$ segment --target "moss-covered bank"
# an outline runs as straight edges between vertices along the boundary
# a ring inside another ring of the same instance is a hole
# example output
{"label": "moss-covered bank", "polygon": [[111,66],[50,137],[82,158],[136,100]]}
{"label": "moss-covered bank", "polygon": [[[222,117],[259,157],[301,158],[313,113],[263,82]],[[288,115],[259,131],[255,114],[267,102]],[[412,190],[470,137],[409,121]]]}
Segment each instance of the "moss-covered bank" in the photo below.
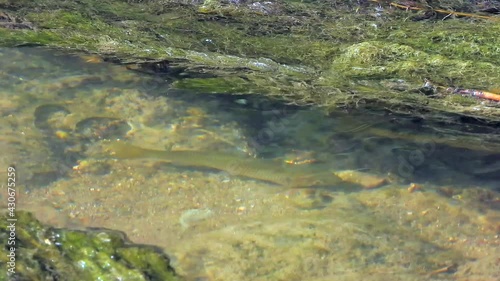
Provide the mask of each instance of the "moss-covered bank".
{"label": "moss-covered bank", "polygon": [[[123,63],[140,63],[144,67],[153,67],[180,78],[175,84],[177,88],[222,93],[255,93],[280,96],[296,103],[312,103],[328,107],[361,105],[360,101],[378,104],[397,112],[412,113],[433,110],[469,115],[491,121],[500,121],[499,104],[446,93],[443,88],[456,87],[486,90],[500,87],[500,20],[494,13],[500,6],[498,1],[431,1],[414,1],[416,10],[405,10],[394,6],[388,1],[307,1],[221,1],[217,0],[195,1],[180,0],[162,1],[86,0],[82,1],[26,0],[0,0],[0,8],[7,14],[1,20],[4,24],[0,26],[0,46],[10,46],[39,44],[47,46],[92,52]],[[484,15],[490,19],[464,17],[436,12],[441,10],[460,11]],[[441,87],[431,94],[421,88],[426,78]],[[394,88],[392,81],[398,81],[398,86]]]}
{"label": "moss-covered bank", "polygon": [[[0,225],[1,229],[0,236],[4,244],[1,251],[0,259],[4,265],[13,263],[7,267],[12,269],[13,275],[6,275],[4,271],[0,276],[0,280],[122,280],[148,280],[169,281],[178,280],[173,270],[170,266],[168,257],[156,247],[130,244],[122,232],[99,229],[93,229],[86,231],[79,231],[64,229],[56,229],[42,225],[28,212],[16,212],[16,221],[7,221],[7,216],[1,215]],[[9,244],[8,241],[15,241]]]}

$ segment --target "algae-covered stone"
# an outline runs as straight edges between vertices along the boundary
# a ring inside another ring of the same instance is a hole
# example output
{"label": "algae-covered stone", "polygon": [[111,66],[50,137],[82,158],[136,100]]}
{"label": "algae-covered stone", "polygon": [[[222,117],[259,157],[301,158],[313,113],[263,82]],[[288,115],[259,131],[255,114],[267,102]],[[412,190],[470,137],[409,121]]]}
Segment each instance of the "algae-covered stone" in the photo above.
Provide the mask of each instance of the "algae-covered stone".
{"label": "algae-covered stone", "polygon": [[[30,213],[19,211],[16,213],[15,232],[15,244],[11,245],[15,250],[15,274],[8,277],[4,275],[0,276],[0,280],[41,280],[163,280],[178,280],[173,269],[169,264],[169,259],[162,251],[152,246],[130,244],[123,233],[116,231],[101,229],[91,229],[84,231],[80,231],[65,229],[56,229],[42,225]],[[9,223],[5,214],[1,220],[0,225],[1,229],[0,236],[3,242],[7,240],[12,231],[8,229]],[[9,262],[8,252],[9,248],[2,247],[1,262]]]}

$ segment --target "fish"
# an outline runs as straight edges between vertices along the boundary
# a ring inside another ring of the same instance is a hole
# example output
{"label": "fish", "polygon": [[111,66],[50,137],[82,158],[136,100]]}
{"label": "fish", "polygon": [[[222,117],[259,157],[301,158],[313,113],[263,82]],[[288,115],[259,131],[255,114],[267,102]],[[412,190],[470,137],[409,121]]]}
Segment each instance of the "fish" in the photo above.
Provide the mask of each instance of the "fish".
{"label": "fish", "polygon": [[345,171],[339,172],[340,177],[330,170],[328,165],[313,164],[307,165],[289,165],[274,159],[265,159],[245,157],[239,155],[212,151],[178,150],[157,150],[144,148],[120,141],[115,141],[106,145],[106,150],[114,159],[148,159],[157,160],[170,163],[174,165],[191,167],[208,168],[226,172],[231,175],[254,179],[290,188],[296,188],[320,186],[335,186],[347,182],[369,188],[373,187],[373,181],[368,185],[351,175],[357,171],[350,171],[350,177],[343,177]]}

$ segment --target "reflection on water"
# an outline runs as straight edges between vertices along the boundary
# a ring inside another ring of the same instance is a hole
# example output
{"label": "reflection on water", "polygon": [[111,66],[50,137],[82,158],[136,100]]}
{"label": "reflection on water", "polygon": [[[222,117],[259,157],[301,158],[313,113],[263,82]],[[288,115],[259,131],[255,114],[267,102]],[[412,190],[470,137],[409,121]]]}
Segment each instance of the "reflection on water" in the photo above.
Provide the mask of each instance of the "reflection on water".
{"label": "reflection on water", "polygon": [[[92,56],[62,55],[46,49],[0,49],[0,122],[1,170],[14,162],[18,167],[23,195],[19,198],[21,207],[45,215],[39,218],[50,224],[75,227],[92,226],[115,228],[126,232],[134,242],[159,245],[176,258],[176,271],[192,280],[305,280],[330,280],[334,277],[347,280],[382,279],[389,273],[408,280],[420,280],[424,274],[426,278],[445,279],[489,278],[494,275],[491,257],[499,256],[500,208],[500,128],[457,116],[423,117],[396,116],[383,111],[338,111],[327,114],[317,109],[287,106],[255,96],[237,96],[197,95],[170,88],[170,79],[136,73],[121,66],[104,63]],[[265,179],[292,166],[298,175],[309,170],[321,170],[321,174],[333,177],[341,171],[352,171],[384,179],[386,184],[376,189],[364,190],[339,188],[341,184],[331,184],[314,189],[287,189],[286,182]],[[160,150],[189,150],[219,152],[220,156],[192,158],[187,167],[140,159],[114,160],[102,152],[102,145],[117,138],[141,147]],[[231,172],[220,155],[231,155],[230,159],[241,158],[268,173]]]}

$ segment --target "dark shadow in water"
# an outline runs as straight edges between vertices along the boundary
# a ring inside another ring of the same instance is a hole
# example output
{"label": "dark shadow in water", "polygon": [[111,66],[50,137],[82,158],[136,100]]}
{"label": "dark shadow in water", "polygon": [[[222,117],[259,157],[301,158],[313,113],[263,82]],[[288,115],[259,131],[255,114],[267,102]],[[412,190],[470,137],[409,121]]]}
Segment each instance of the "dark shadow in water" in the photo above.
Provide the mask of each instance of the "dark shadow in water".
{"label": "dark shadow in water", "polygon": [[[201,108],[215,117],[222,114],[221,122],[236,121],[243,129],[250,144],[261,158],[282,158],[291,157],[303,160],[308,157],[317,162],[329,165],[333,170],[353,169],[384,175],[390,173],[405,182],[425,182],[461,186],[475,184],[487,184],[497,189],[500,181],[500,125],[475,118],[428,112],[419,116],[395,115],[381,108],[370,108],[366,105],[355,110],[338,109],[327,114],[321,109],[288,105],[277,99],[271,99],[258,95],[197,94],[168,88],[171,82],[188,77],[203,78],[203,74],[185,72],[181,69],[172,69],[167,62],[155,62],[150,64],[148,75],[141,73],[145,78],[144,83],[125,81],[121,87],[141,89],[153,96],[164,95],[173,100],[180,100]],[[67,109],[57,104],[45,104],[35,110],[35,126],[46,134],[46,142],[59,164],[62,175],[82,158],[87,144],[107,138],[124,135],[129,128],[125,121],[99,118],[91,118],[78,122],[75,133],[76,139],[62,141],[55,136],[56,132],[47,121],[56,114],[70,114]],[[84,64],[79,57],[42,49],[30,49],[26,58],[42,56],[50,63],[60,68],[71,67],[68,71],[78,75],[91,73],[104,66],[100,64]],[[25,79],[42,72],[51,72],[43,69],[31,69],[26,73],[12,73]],[[82,146],[81,150],[67,150],[74,145]],[[71,93],[65,93],[65,98],[71,98]],[[58,178],[51,176],[42,176],[42,178]]]}

